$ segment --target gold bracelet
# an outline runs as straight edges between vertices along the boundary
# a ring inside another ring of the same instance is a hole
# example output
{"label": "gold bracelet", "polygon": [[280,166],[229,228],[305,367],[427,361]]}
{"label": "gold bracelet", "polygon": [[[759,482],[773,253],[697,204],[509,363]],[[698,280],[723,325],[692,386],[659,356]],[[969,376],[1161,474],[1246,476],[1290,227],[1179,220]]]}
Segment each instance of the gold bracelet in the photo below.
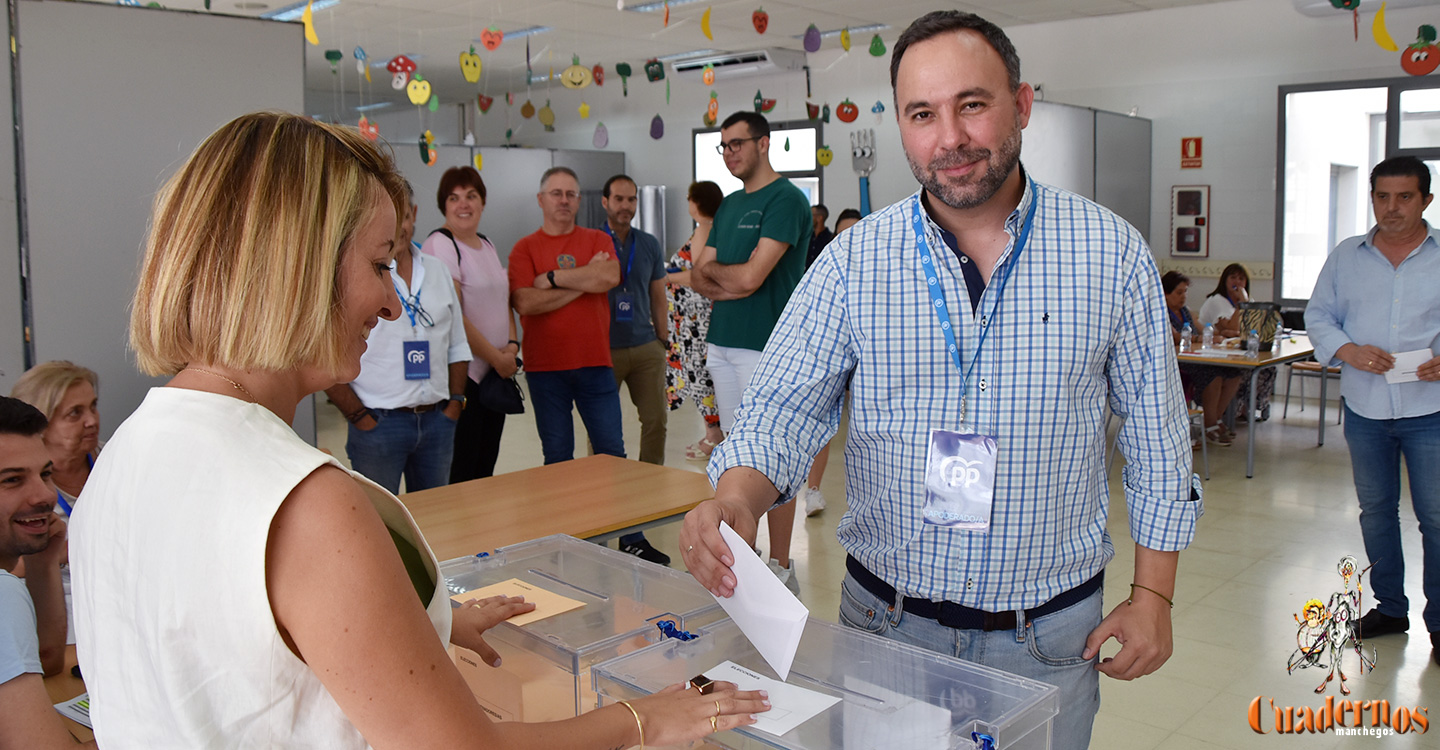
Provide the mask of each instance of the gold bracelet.
{"label": "gold bracelet", "polygon": [[1173,610],[1174,603],[1172,599],[1153,589],[1143,585],[1133,583],[1130,584],[1131,590],[1131,596],[1130,598],[1133,602],[1133,593],[1135,588],[1139,588],[1150,592],[1160,597],[1167,602]]}
{"label": "gold bracelet", "polygon": [[645,748],[643,725],[637,711],[626,701],[618,701],[619,705],[626,707],[634,717],[639,735],[639,746],[640,750],[644,750]]}

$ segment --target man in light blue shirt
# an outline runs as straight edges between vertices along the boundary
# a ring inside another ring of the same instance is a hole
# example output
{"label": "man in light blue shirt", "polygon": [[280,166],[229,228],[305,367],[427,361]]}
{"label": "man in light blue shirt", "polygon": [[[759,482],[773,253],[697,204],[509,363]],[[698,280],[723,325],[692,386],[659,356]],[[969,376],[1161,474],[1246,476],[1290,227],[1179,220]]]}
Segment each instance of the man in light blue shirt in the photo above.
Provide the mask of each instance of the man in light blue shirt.
{"label": "man in light blue shirt", "polygon": [[1440,358],[1434,355],[1440,348],[1440,240],[1421,215],[1432,200],[1430,169],[1416,157],[1397,157],[1380,162],[1371,173],[1371,198],[1377,225],[1369,234],[1348,239],[1336,246],[1321,271],[1304,318],[1319,361],[1342,367],[1341,393],[1345,404],[1345,433],[1350,452],[1366,552],[1372,564],[1370,578],[1377,606],[1359,620],[1362,638],[1408,631],[1409,604],[1404,591],[1404,566],[1398,510],[1401,456],[1408,470],[1412,502],[1422,535],[1425,603],[1424,620],[1432,642],[1432,657],[1440,664]]}
{"label": "man in light blue shirt", "polygon": [[[1028,180],[1018,156],[1034,93],[1020,78],[1018,56],[1000,28],[972,14],[943,10],[917,20],[897,39],[890,68],[902,145],[923,190],[862,220],[827,246],[804,277],[776,327],[741,403],[735,429],[712,455],[709,467],[717,495],[687,515],[679,543],[689,571],[717,596],[734,593],[733,558],[716,528],[722,520],[753,544],[759,514],[802,488],[813,456],[837,431],[846,386],[853,394],[845,460],[848,505],[836,534],[848,557],[838,617],[851,627],[1057,685],[1061,692],[1052,745],[1057,750],[1088,747],[1099,694],[1098,673],[1129,680],[1160,668],[1172,649],[1170,611],[1178,554],[1192,540],[1201,508],[1193,489],[1188,429],[1158,271],[1142,236],[1113,213],[1076,195]],[[1118,439],[1129,461],[1123,473],[1136,564],[1130,598],[1104,617],[1101,583],[1114,549],[1107,533],[1108,489],[1104,463],[1106,406],[1126,417]],[[1112,636],[1124,643],[1115,657],[1098,661],[1099,647]]]}

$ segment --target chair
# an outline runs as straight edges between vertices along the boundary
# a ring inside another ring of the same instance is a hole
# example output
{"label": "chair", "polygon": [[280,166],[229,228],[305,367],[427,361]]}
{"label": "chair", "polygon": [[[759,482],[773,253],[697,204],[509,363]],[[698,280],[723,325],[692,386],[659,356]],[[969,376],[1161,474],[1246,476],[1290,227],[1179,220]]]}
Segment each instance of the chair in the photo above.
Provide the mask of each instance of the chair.
{"label": "chair", "polygon": [[[1300,411],[1304,411],[1304,380],[1308,378],[1317,378],[1321,380],[1320,423],[1318,429],[1318,444],[1323,446],[1324,438],[1324,414],[1326,407],[1325,396],[1328,377],[1340,378],[1341,368],[1323,366],[1312,358],[1288,364],[1285,402],[1282,411],[1282,420],[1287,416],[1293,378],[1298,374],[1301,378],[1300,385]],[[1337,425],[1342,424],[1344,408],[1338,410]]]}

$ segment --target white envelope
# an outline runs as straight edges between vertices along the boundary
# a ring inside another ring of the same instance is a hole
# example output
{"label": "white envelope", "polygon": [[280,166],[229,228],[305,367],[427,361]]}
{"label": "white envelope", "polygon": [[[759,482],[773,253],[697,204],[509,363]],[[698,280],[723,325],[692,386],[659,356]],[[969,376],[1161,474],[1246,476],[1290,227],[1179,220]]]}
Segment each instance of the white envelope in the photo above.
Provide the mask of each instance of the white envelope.
{"label": "white envelope", "polygon": [[727,598],[715,597],[725,611],[756,648],[782,681],[786,679],[808,617],[808,609],[786,588],[746,542],[723,520],[719,528],[722,536],[728,544],[734,564],[731,569],[737,581],[733,595]]}

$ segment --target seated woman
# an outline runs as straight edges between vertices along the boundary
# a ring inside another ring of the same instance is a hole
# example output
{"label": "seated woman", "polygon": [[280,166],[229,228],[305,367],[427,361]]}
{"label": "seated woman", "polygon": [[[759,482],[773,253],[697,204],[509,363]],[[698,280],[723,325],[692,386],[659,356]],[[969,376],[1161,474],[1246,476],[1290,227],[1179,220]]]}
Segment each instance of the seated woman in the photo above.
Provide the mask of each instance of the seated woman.
{"label": "seated woman", "polygon": [[[1205,300],[1199,313],[1199,326],[1214,324],[1217,344],[1222,338],[1244,337],[1249,332],[1241,330],[1242,311],[1237,308],[1241,303],[1249,302],[1250,277],[1245,266],[1239,263],[1231,263],[1224,268],[1216,288]],[[1260,420],[1268,418],[1270,401],[1276,377],[1276,368],[1271,367],[1260,370],[1257,383],[1257,393],[1251,408],[1261,414]],[[1242,385],[1236,396],[1242,403],[1250,403],[1248,377],[1242,377]],[[1239,421],[1248,421],[1249,417],[1242,412]],[[1196,330],[1196,341],[1200,338],[1202,331]]]}
{"label": "seated woman", "polygon": [[52,479],[58,490],[56,512],[68,516],[85,485],[102,446],[99,441],[98,376],[94,371],[63,360],[41,363],[22,374],[12,389],[11,396],[31,404],[48,417],[48,423],[43,438],[51,459],[54,463]]}
{"label": "seated woman", "polygon": [[550,724],[497,723],[488,718],[445,652],[447,642],[464,646],[498,667],[498,657],[481,636],[490,626],[534,606],[500,596],[453,609],[437,561],[406,508],[392,495],[298,438],[290,424],[304,396],[356,377],[368,334],[380,318],[394,320],[402,309],[389,275],[405,189],[391,159],[356,131],[281,112],[238,117],[205,140],[158,194],[132,312],[129,341],[144,372],[170,375],[116,431],[92,473],[71,530],[78,643],[98,744],[111,747],[600,748],[677,744],[751,723],[768,705],[759,692],[740,692],[730,683],[707,695],[675,685],[655,695]]}
{"label": "seated woman", "polygon": [[[1243,378],[1242,371],[1218,366],[1181,363],[1178,368],[1190,394],[1196,394],[1204,412],[1204,438],[1217,445],[1228,446],[1233,443],[1233,436],[1219,420],[1235,396]],[[1169,271],[1162,276],[1162,285],[1168,310],[1174,342],[1178,345],[1183,327],[1188,323],[1194,333],[1196,327],[1185,304],[1190,279],[1178,271]]]}

